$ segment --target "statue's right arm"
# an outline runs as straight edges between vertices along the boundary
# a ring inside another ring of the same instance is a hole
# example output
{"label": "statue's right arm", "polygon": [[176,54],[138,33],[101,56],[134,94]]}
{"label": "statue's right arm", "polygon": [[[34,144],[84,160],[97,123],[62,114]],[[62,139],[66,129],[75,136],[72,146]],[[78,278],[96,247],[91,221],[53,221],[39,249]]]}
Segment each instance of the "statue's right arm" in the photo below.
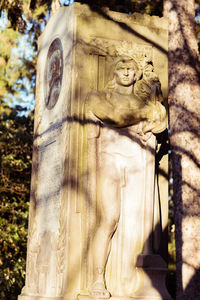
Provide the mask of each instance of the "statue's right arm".
{"label": "statue's right arm", "polygon": [[148,114],[148,107],[145,107],[141,109],[122,108],[121,105],[117,106],[116,103],[114,106],[109,100],[106,96],[106,92],[102,92],[94,91],[89,94],[86,100],[85,106],[86,112],[91,112],[102,122],[115,127],[124,127],[133,125],[143,120],[147,120]]}

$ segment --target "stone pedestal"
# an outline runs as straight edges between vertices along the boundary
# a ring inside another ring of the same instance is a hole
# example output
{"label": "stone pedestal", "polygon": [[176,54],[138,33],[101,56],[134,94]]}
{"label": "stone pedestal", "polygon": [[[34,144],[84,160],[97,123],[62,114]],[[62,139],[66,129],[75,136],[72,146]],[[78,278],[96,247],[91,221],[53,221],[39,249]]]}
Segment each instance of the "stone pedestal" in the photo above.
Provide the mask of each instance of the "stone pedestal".
{"label": "stone pedestal", "polygon": [[22,300],[48,300],[46,299],[53,300],[62,300],[65,298],[63,297],[44,297],[40,296],[28,295],[23,294],[17,297],[19,298],[17,299]]}
{"label": "stone pedestal", "polygon": [[[141,135],[142,125],[136,124],[132,131],[126,129],[114,130],[111,126],[103,129],[101,122],[85,114],[85,103],[90,91],[104,92],[109,80],[111,68],[114,59],[119,56],[132,56],[139,66],[141,79],[145,72],[157,75],[160,81],[165,102],[167,95],[167,21],[163,18],[144,16],[137,14],[129,15],[107,11],[103,13],[106,17],[90,10],[87,6],[76,3],[72,6],[60,8],[49,21],[39,41],[39,52],[37,70],[37,77],[32,176],[26,276],[26,283],[18,300],[68,300],[87,299],[93,278],[92,270],[91,247],[94,235],[100,220],[99,205],[102,193],[101,186],[103,175],[99,175],[100,162],[109,154],[115,162],[120,160],[119,173],[119,192],[121,213],[118,227],[113,237],[111,250],[105,272],[106,284],[112,296],[112,300],[119,299],[124,300],[140,298],[147,286],[151,295],[150,283],[157,277],[159,282],[154,289],[159,294],[164,295],[160,289],[164,284],[163,269],[156,266],[149,269],[143,263],[137,264],[137,257],[142,253],[148,255],[153,252],[165,258],[166,250],[161,250],[163,233],[167,225],[166,195],[160,201],[157,192],[155,173],[155,159],[156,139],[153,133]],[[105,137],[111,136],[115,144],[111,153],[102,137],[105,132]],[[124,155],[114,153],[115,146],[122,149]],[[109,152],[105,156],[104,149]],[[130,181],[128,174],[132,173]],[[130,165],[127,161],[130,156]]]}
{"label": "stone pedestal", "polygon": [[143,280],[141,288],[137,291],[137,293],[134,297],[134,299],[151,299],[170,300],[171,298],[166,288],[165,282],[167,271],[168,271],[166,262],[164,260],[160,255],[156,255],[150,254],[152,255],[139,255],[137,259],[136,265],[138,269],[142,274]]}
{"label": "stone pedestal", "polygon": [[[123,297],[112,297],[108,299],[113,300],[132,300],[136,298],[131,297],[125,297],[121,296]],[[97,298],[92,298],[89,296],[79,295],[78,298],[78,300],[101,300]]]}

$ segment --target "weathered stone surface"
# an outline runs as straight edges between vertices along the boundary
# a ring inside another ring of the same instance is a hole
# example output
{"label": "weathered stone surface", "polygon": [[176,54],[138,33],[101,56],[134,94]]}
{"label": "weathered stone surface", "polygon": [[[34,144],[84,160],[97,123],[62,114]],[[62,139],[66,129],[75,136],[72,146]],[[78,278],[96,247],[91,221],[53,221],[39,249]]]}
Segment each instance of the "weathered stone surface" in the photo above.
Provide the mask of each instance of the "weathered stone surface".
{"label": "weathered stone surface", "polygon": [[[27,262],[26,283],[19,300],[46,299],[73,300],[88,295],[94,282],[94,257],[100,258],[104,240],[99,238],[99,245],[93,246],[102,220],[112,221],[104,262],[104,266],[96,266],[105,279],[107,288],[114,299],[132,299],[143,294],[145,287],[147,299],[156,299],[165,292],[164,275],[159,276],[158,266],[151,265],[151,270],[162,283],[160,292],[158,283],[155,288],[151,284],[151,276],[144,276],[145,266],[136,264],[138,254],[167,257],[161,247],[164,229],[167,221],[166,198],[160,204],[155,186],[155,154],[156,142],[155,135],[166,128],[166,111],[161,102],[167,95],[167,21],[163,19],[136,14],[132,16],[106,11],[106,19],[86,6],[75,3],[73,6],[62,8],[53,15],[39,41],[34,148]],[[163,299],[171,299],[166,293]],[[145,277],[146,285],[142,284]]]}
{"label": "weathered stone surface", "polygon": [[[35,123],[35,128],[32,177],[30,208],[29,231],[26,278],[26,285],[19,299],[29,298],[42,299],[46,297],[55,297],[51,299],[62,299],[63,294],[64,274],[63,268],[65,263],[66,239],[65,233],[67,220],[63,216],[62,210],[67,210],[64,200],[67,192],[66,189],[67,158],[66,153],[69,147],[68,143],[69,137],[69,125],[66,121],[66,118],[69,113],[69,96],[71,92],[71,86],[72,62],[72,45],[73,25],[68,17],[72,14],[72,10],[60,10],[56,16],[52,18],[48,25],[48,32],[43,34],[39,41],[39,53],[37,69],[37,81]],[[65,24],[57,22],[58,19],[66,19]]]}

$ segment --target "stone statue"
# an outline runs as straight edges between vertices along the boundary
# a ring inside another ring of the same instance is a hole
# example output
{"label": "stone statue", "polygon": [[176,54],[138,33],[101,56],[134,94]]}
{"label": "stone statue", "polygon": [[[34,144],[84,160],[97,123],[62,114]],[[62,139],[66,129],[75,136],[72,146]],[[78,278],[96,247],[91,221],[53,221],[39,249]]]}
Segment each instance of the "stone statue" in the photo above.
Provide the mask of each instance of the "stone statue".
{"label": "stone statue", "polygon": [[[166,127],[166,112],[165,108],[161,103],[162,97],[159,79],[152,70],[153,66],[149,63],[145,73],[143,70],[143,76],[140,68],[137,63],[132,57],[126,56],[119,56],[114,61],[111,71],[111,77],[106,87],[103,91],[93,91],[88,94],[85,104],[85,120],[91,123],[87,138],[98,138],[98,171],[100,175],[100,182],[101,200],[99,205],[100,215],[100,220],[96,230],[92,244],[93,276],[93,283],[90,292],[90,297],[107,299],[111,297],[110,292],[106,289],[105,274],[105,270],[111,247],[111,240],[117,228],[120,216],[120,186],[122,181],[126,181],[126,197],[132,197],[131,188],[132,190],[134,180],[132,168],[135,162],[135,158],[132,153],[135,142],[145,144],[145,141],[154,133],[162,132]],[[138,141],[133,141],[131,132],[134,132],[138,137]]]}

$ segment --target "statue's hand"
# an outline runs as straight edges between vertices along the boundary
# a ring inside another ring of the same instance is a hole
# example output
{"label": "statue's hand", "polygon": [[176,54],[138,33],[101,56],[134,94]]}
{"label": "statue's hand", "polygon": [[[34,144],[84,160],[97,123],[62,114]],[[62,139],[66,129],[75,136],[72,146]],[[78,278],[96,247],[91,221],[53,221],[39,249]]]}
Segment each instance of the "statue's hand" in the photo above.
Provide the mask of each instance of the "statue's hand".
{"label": "statue's hand", "polygon": [[144,133],[148,132],[159,133],[166,129],[167,125],[167,119],[166,110],[164,106],[159,102],[158,101],[154,102],[153,101],[149,101],[148,106],[147,117],[147,121],[144,121],[143,126],[143,131]]}
{"label": "statue's hand", "polygon": [[160,110],[159,103],[157,102],[149,101],[147,105],[147,110],[146,114],[147,118],[147,121],[152,122],[159,120],[160,120],[161,116],[161,112]]}

